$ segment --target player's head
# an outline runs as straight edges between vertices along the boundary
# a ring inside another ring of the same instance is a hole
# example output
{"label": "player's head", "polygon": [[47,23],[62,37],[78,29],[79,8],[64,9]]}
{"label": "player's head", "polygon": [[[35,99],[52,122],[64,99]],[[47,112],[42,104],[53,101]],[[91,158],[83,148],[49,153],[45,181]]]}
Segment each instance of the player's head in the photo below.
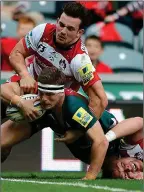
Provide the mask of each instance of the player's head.
{"label": "player's head", "polygon": [[102,53],[103,51],[103,44],[100,39],[100,38],[94,35],[90,35],[92,36],[88,36],[85,40],[85,44],[89,54],[91,61],[96,61]]}
{"label": "player's head", "polygon": [[[109,167],[107,169],[107,175],[109,171],[109,174],[110,172],[109,178],[111,174],[111,176],[112,178],[117,179],[140,179],[142,177],[143,173],[143,165],[142,161],[135,158],[127,157],[123,158],[115,159],[109,162]],[[106,170],[105,171],[106,173]]]}
{"label": "player's head", "polygon": [[87,13],[88,13],[85,7],[81,4],[77,2],[69,2],[64,6],[62,14],[60,16],[57,21],[56,34],[56,41],[57,43],[66,47],[74,43],[81,37],[84,32],[84,26],[87,25]]}
{"label": "player's head", "polygon": [[64,97],[64,88],[65,76],[62,72],[57,69],[50,67],[52,68],[45,68],[41,73],[38,78],[38,89],[41,102],[41,104],[44,109],[51,109],[57,106],[61,102]]}
{"label": "player's head", "polygon": [[17,33],[17,37],[20,39],[23,37],[36,26],[36,23],[35,22],[31,17],[27,16],[22,16],[18,21]]}

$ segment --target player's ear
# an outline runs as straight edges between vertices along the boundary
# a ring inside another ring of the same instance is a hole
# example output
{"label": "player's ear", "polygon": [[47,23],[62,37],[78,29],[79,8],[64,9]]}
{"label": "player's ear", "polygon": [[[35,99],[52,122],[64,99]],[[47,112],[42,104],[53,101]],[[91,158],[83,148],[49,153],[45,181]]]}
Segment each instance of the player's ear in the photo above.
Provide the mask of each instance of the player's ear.
{"label": "player's ear", "polygon": [[84,29],[79,29],[79,31],[77,37],[80,38],[84,33]]}

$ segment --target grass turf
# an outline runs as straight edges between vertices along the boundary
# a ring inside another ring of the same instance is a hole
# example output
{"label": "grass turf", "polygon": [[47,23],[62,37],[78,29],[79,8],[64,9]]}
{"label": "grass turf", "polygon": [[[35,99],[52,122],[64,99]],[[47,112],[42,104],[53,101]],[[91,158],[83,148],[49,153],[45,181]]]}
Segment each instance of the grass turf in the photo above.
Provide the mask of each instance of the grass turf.
{"label": "grass turf", "polygon": [[[143,183],[142,181],[130,180],[116,180],[98,179],[94,181],[84,181],[80,180],[84,175],[86,173],[80,172],[52,172],[30,173],[26,173],[20,172],[16,173],[12,172],[8,173],[4,172],[5,173],[1,173],[2,178],[7,179],[5,178],[14,179],[20,179],[24,181],[19,181],[15,182],[4,180],[3,179],[1,183],[2,191],[5,192],[74,192],[101,192],[105,191],[108,192],[113,190],[114,191],[122,191],[119,189],[123,189],[122,192],[125,190],[126,191],[142,191]],[[36,183],[32,183],[31,181],[35,182]],[[45,182],[46,183],[41,183],[41,182]],[[76,186],[71,186],[74,185]],[[107,187],[109,188],[104,188]]]}

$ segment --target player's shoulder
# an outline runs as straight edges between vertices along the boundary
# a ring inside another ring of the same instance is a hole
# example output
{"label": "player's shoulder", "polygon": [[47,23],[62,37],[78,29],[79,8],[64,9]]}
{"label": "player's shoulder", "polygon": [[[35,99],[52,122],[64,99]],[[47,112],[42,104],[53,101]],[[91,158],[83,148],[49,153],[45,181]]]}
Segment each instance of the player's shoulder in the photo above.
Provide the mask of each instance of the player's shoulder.
{"label": "player's shoulder", "polygon": [[37,25],[33,30],[28,33],[31,35],[33,34],[31,33],[41,33],[47,31],[45,32],[50,32],[50,31],[55,29],[55,24],[46,23],[42,23],[42,24]]}
{"label": "player's shoulder", "polygon": [[86,48],[84,43],[83,43],[81,39],[79,39],[75,44],[73,48],[73,57],[77,56],[75,55],[80,55],[85,53],[85,54],[89,55],[88,54],[87,48]]}
{"label": "player's shoulder", "polygon": [[53,33],[56,29],[56,25],[51,23],[45,23],[44,32],[44,34],[47,38],[47,35]]}
{"label": "player's shoulder", "polygon": [[49,30],[53,30],[52,31],[56,29],[56,25],[52,23],[45,23],[45,29]]}
{"label": "player's shoulder", "polygon": [[69,112],[71,115],[75,113],[80,107],[87,108],[88,104],[88,100],[83,96],[76,92],[71,89],[65,89],[65,98],[64,107],[68,114]]}
{"label": "player's shoulder", "polygon": [[65,96],[66,98],[70,98],[71,100],[75,100],[73,99],[77,100],[75,99],[81,100],[86,103],[88,103],[88,100],[86,99],[87,98],[77,92],[73,90],[70,88],[66,88],[65,91]]}

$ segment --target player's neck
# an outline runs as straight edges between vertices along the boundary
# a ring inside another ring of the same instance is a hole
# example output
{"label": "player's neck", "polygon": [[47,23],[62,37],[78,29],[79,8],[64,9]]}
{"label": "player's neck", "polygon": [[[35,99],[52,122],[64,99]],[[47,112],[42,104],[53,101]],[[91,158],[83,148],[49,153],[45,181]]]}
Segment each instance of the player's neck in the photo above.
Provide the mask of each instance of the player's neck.
{"label": "player's neck", "polygon": [[59,114],[62,110],[62,106],[64,102],[65,96],[66,95],[62,95],[59,101],[53,110],[55,112],[59,112]]}

